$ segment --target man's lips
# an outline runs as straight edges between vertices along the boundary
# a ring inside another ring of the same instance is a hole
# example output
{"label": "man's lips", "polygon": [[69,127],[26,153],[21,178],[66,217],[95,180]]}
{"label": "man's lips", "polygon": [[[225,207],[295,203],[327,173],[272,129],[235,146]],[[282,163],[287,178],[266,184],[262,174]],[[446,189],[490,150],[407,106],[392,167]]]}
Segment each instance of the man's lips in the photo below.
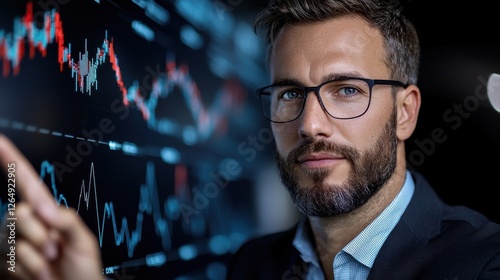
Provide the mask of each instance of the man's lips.
{"label": "man's lips", "polygon": [[310,154],[298,157],[297,162],[302,166],[308,168],[322,168],[330,166],[340,161],[341,160],[345,159],[343,156],[325,153],[318,153],[316,154]]}

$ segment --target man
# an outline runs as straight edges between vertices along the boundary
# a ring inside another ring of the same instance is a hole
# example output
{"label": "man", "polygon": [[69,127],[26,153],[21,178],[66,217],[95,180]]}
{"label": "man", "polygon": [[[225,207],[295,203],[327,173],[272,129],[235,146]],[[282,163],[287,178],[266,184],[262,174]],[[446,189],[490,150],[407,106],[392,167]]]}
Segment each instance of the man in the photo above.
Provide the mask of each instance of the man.
{"label": "man", "polygon": [[[421,101],[417,81],[419,53],[418,38],[413,28],[398,11],[380,2],[364,0],[291,0],[272,2],[258,17],[257,26],[269,29],[270,51],[269,61],[272,85],[258,90],[266,117],[271,121],[276,143],[277,161],[282,179],[296,205],[306,217],[292,230],[259,238],[246,243],[237,254],[228,275],[230,279],[500,279],[500,228],[478,213],[462,207],[448,207],[441,202],[421,175],[409,172],[405,164],[404,142],[414,132]],[[16,273],[0,274],[21,279],[102,279],[99,251],[95,238],[74,211],[56,207],[53,199],[28,162],[8,139],[0,136],[0,163],[4,168],[14,162],[16,166],[17,190],[24,200],[16,208],[19,223],[17,230]]]}
{"label": "man", "polygon": [[420,50],[418,36],[413,26],[390,1],[348,0],[274,0],[258,15],[255,27],[265,30],[269,45],[269,66],[272,85],[257,90],[265,116],[270,120],[276,143],[276,158],[282,180],[295,204],[305,217],[298,225],[290,230],[250,240],[238,252],[229,273],[229,279],[500,279],[500,227],[478,213],[463,207],[451,207],[444,204],[421,175],[407,169],[405,157],[405,142],[414,132],[421,102],[417,80]]}

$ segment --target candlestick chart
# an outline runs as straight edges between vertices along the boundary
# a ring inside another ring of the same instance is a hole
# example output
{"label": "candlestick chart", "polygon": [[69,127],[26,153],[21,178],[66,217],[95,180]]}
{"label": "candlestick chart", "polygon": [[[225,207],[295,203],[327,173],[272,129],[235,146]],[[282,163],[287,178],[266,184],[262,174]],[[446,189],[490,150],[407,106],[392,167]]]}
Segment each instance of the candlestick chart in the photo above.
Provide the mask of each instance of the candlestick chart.
{"label": "candlestick chart", "polygon": [[[104,274],[111,278],[126,279],[123,275],[133,275],[134,279],[222,279],[225,274],[228,256],[251,234],[254,223],[252,197],[253,173],[261,160],[266,161],[265,151],[270,144],[269,134],[250,90],[264,82],[260,43],[248,32],[246,42],[234,43],[235,34],[252,28],[240,28],[251,25],[228,11],[217,19],[222,22],[210,26],[200,25],[200,17],[214,18],[217,12],[212,1],[124,1],[120,2],[85,0],[81,1],[10,1],[0,4],[0,132],[12,139],[33,165],[60,207],[74,208],[96,236],[101,250]],[[0,212],[7,212],[7,191],[0,194]],[[195,11],[199,5],[206,7],[204,16]],[[249,138],[262,140],[258,144],[250,145]]]}

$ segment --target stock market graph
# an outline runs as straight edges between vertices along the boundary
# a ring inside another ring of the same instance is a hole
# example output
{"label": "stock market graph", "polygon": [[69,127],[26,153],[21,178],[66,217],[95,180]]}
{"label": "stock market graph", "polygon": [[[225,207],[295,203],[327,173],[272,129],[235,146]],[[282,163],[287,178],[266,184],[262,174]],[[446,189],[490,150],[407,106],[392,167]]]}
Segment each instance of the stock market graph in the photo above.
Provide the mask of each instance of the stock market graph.
{"label": "stock market graph", "polygon": [[[243,1],[159,1],[55,0],[51,1],[7,1],[0,3],[0,132],[11,138],[32,163],[60,207],[73,207],[98,238],[105,274],[116,279],[223,279],[225,274],[227,257],[252,234],[256,224],[252,190],[257,169],[267,162],[272,137],[258,109],[250,90],[265,83],[266,75],[262,60],[264,48],[244,15],[237,14]],[[2,218],[7,208],[5,192],[0,195]]]}
{"label": "stock market graph", "polygon": [[[5,0],[0,3],[0,133],[10,137],[31,162],[59,206],[74,208],[95,235],[101,250],[103,273],[111,279],[174,279],[179,280],[224,279],[229,258],[242,243],[252,236],[275,230],[292,223],[295,212],[273,171],[273,136],[251,91],[268,83],[265,64],[265,45],[253,31],[252,22],[260,1],[235,0]],[[408,164],[426,175],[447,203],[466,205],[479,210],[498,222],[498,188],[494,188],[498,166],[494,164],[480,164],[486,154],[495,159],[500,153],[498,142],[498,113],[492,109],[486,97],[484,82],[491,73],[499,73],[498,47],[489,36],[477,36],[477,30],[496,31],[495,10],[488,2],[468,6],[454,5],[456,12],[450,14],[446,5],[432,6],[414,1],[402,1],[421,34],[422,58],[419,86],[424,99],[417,130],[407,144]],[[9,195],[6,182],[0,180],[0,218],[4,218],[9,208]],[[446,141],[431,141],[437,132],[446,134]]]}

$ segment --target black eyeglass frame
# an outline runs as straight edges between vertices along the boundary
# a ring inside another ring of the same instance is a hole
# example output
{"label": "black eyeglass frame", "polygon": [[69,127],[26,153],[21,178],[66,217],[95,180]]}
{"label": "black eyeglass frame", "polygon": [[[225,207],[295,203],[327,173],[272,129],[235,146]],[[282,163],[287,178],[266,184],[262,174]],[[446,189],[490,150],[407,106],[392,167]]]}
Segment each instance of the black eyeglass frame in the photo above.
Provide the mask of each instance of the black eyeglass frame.
{"label": "black eyeglass frame", "polygon": [[[327,114],[333,118],[338,119],[352,119],[360,117],[365,114],[368,110],[370,106],[371,102],[372,90],[373,86],[378,85],[386,85],[402,87],[406,89],[410,84],[394,80],[380,79],[372,79],[357,77],[344,77],[335,79],[324,82],[316,86],[309,87],[300,85],[293,84],[289,84],[303,90],[305,95],[303,104],[301,109],[297,116],[291,120],[285,121],[274,121],[264,113],[267,109],[263,107],[262,96],[267,88],[278,86],[285,86],[288,84],[274,84],[258,88],[255,91],[255,93],[259,99],[259,102],[263,111],[265,117],[270,121],[274,123],[285,123],[294,121],[300,117],[304,109],[307,98],[308,95],[311,91],[315,93],[322,108]],[[344,81],[347,80],[359,80],[364,81],[368,84],[369,88],[369,98],[368,105],[365,110],[360,114],[356,116],[343,118],[333,116],[326,108],[323,102],[319,93],[322,86],[329,83],[337,81]]]}

